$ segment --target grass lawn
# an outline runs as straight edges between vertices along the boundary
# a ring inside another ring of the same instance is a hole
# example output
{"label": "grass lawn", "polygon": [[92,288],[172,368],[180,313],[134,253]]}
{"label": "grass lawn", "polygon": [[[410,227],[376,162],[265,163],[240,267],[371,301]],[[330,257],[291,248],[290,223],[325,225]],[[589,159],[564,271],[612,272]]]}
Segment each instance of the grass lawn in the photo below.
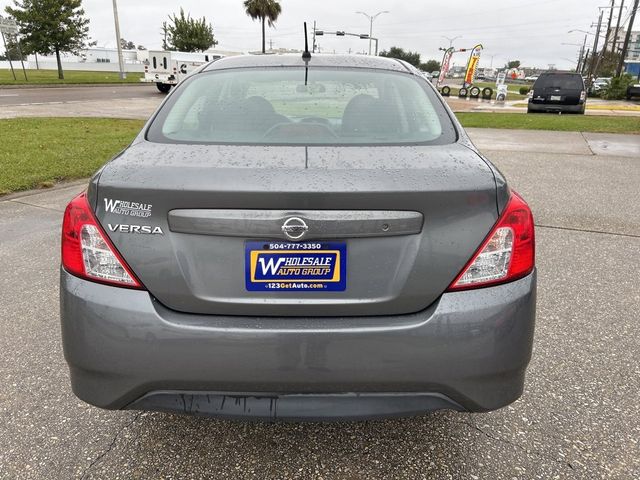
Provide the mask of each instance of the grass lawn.
{"label": "grass lawn", "polygon": [[54,185],[56,181],[88,177],[114,155],[128,145],[140,130],[144,122],[135,120],[39,118],[24,118],[18,119],[0,120],[0,129],[2,141],[0,145],[0,196],[14,191]]}
{"label": "grass lawn", "polygon": [[[2,137],[0,144],[0,196],[15,191],[51,186],[58,181],[88,177],[113,156],[129,144],[143,126],[143,121],[131,120],[78,118],[23,118],[17,119],[0,120],[0,130]],[[538,114],[530,115],[515,113],[482,113],[469,112],[456,114],[465,127],[595,132],[640,134],[640,117],[587,116]]]}
{"label": "grass lawn", "polygon": [[59,80],[57,70],[27,70],[28,82],[26,82],[19,62],[14,65],[17,81],[14,80],[10,69],[0,69],[0,86],[5,85],[26,85],[31,84],[35,85],[54,84],[95,84],[106,83],[110,84],[117,83],[138,83],[143,74],[141,73],[127,73],[127,79],[123,81],[119,79],[119,73],[115,72],[73,71],[64,71],[65,80]]}
{"label": "grass lawn", "polygon": [[640,134],[640,117],[594,116],[543,114],[464,112],[455,114],[464,127],[512,129],[546,130],[563,131],[639,134]]}

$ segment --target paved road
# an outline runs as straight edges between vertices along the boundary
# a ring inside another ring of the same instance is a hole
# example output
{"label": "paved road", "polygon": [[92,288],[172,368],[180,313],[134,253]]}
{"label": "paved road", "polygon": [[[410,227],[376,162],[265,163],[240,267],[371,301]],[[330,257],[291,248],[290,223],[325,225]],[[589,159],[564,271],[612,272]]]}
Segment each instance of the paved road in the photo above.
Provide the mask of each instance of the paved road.
{"label": "paved road", "polygon": [[33,116],[70,117],[80,116],[126,118],[148,118],[165,96],[159,93],[153,84],[147,85],[119,86],[92,86],[52,88],[4,89],[0,88],[0,118],[29,117]]}
{"label": "paved road", "polygon": [[153,98],[161,96],[153,84],[144,84],[146,85],[105,86],[52,87],[48,88],[16,88],[8,89],[0,87],[0,106],[39,104],[62,102],[78,102],[108,100],[115,100],[135,98]]}
{"label": "paved road", "polygon": [[[29,116],[81,116],[147,119],[164,97],[152,84],[134,86],[42,88],[24,89],[0,89],[0,118],[9,118]],[[454,96],[445,98],[447,102],[455,112],[481,111],[523,113],[526,109],[513,107],[511,102],[500,104],[494,101],[488,102],[472,99],[460,99]],[[586,113],[592,115],[631,116],[640,116],[640,111],[604,110],[593,110]],[[637,105],[637,102],[618,102],[629,105]],[[602,101],[591,100],[592,105]]]}
{"label": "paved road", "polygon": [[[487,414],[436,413],[416,418],[362,423],[317,424],[244,424],[155,413],[105,412],[81,403],[71,394],[60,344],[57,278],[60,219],[65,204],[82,186],[77,185],[0,202],[0,379],[0,478],[182,478],[251,478],[352,479],[403,478],[465,479],[640,479],[640,333],[638,273],[640,260],[640,155],[633,155],[633,137],[586,138],[569,135],[528,138],[487,130],[472,132],[476,141],[532,204],[538,225],[539,304],[535,348],[523,398],[505,409]],[[614,151],[604,145],[628,145]]]}

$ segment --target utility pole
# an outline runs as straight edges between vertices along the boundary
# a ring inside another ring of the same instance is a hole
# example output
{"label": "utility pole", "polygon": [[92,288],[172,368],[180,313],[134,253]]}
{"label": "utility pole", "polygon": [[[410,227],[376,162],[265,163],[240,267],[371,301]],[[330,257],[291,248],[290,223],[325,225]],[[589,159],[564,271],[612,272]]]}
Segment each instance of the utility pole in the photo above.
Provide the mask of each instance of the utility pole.
{"label": "utility pole", "polygon": [[313,36],[312,49],[312,53],[316,53],[316,21],[314,21],[313,28]]}
{"label": "utility pole", "polygon": [[613,12],[615,5],[615,0],[611,0],[611,7],[602,7],[602,9],[609,8],[610,10],[610,16],[609,16],[604,45],[597,60],[596,65],[594,72],[594,75],[597,77],[600,64],[605,58],[609,41],[613,16]]}
{"label": "utility pole", "polygon": [[585,66],[586,68],[588,57],[589,59],[590,50],[588,47],[584,57],[583,64],[582,62],[580,73],[583,74],[585,73]]}
{"label": "utility pole", "polygon": [[117,46],[119,65],[120,75],[120,79],[122,80],[126,79],[126,73],[124,67],[123,55],[122,51],[121,38],[117,5],[117,0],[113,0],[113,7],[115,26],[117,41]]}
{"label": "utility pole", "polygon": [[586,60],[584,56],[586,47],[587,38],[587,34],[585,34],[583,43],[579,54],[579,58],[578,63],[576,69],[576,73],[578,73],[582,72],[583,68],[583,59]]}
{"label": "utility pole", "polygon": [[595,65],[598,45],[602,23],[603,13],[602,9],[600,12],[597,29],[594,40],[594,44],[592,49],[590,65],[589,64],[587,83],[590,88],[592,81],[592,76]]}
{"label": "utility pole", "polygon": [[373,27],[373,23],[376,18],[381,15],[387,13],[391,13],[388,11],[381,11],[374,15],[370,15],[364,12],[358,10],[357,14],[361,14],[368,18],[370,21],[369,42],[369,55],[373,54],[372,53],[372,47]]}
{"label": "utility pole", "polygon": [[602,56],[603,58],[606,53],[607,49],[610,38],[611,28],[613,17],[613,13],[615,6],[615,0],[611,0],[611,6],[609,7],[610,11],[605,39],[605,43],[602,52]]}
{"label": "utility pole", "polygon": [[616,76],[621,76],[624,65],[624,61],[628,51],[630,40],[631,32],[633,28],[636,13],[639,7],[639,0],[635,0],[625,37],[625,39],[622,51],[621,57],[619,61],[618,67],[616,71]]}
{"label": "utility pole", "polygon": [[619,50],[618,39],[620,24],[622,16],[625,0],[622,0],[621,3],[617,20],[614,39],[613,51],[616,52]]}

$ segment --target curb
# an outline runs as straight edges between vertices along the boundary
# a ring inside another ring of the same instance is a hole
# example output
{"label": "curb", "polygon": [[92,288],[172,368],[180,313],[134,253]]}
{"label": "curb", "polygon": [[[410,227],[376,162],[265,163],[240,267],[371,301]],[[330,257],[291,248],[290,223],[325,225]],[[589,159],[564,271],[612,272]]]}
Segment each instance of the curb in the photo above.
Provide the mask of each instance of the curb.
{"label": "curb", "polygon": [[88,177],[84,179],[66,181],[62,181],[52,186],[53,187],[35,189],[11,193],[4,196],[0,195],[0,203],[31,196],[55,191],[77,186],[87,185],[91,177]]}

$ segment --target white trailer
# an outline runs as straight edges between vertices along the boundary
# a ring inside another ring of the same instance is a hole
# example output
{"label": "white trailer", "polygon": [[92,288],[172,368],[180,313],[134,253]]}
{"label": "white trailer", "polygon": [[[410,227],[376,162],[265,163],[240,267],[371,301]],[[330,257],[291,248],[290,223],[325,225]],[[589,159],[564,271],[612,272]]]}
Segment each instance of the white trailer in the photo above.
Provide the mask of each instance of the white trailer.
{"label": "white trailer", "polygon": [[223,57],[223,55],[207,53],[197,53],[170,51],[149,51],[149,55],[148,59],[145,63],[144,76],[140,81],[147,83],[155,83],[159,91],[163,93],[168,93],[172,86],[177,85],[180,81],[200,67],[205,64]]}

